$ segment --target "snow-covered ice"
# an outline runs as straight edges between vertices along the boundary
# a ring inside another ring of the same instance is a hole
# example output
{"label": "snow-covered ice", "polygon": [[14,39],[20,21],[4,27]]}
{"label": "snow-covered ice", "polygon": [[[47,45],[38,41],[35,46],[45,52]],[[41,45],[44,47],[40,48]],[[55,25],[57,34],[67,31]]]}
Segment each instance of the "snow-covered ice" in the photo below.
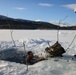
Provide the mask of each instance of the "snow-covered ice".
{"label": "snow-covered ice", "polygon": [[[72,44],[68,50],[67,50],[65,54],[62,55],[65,57],[61,58],[48,58],[48,60],[45,60],[37,63],[33,65],[29,65],[28,67],[28,71],[26,71],[27,67],[28,66],[23,64],[12,62],[0,60],[0,75],[76,75],[76,58],[73,57],[74,54],[76,54],[76,37],[74,41]],[[17,49],[19,51],[24,51],[23,42],[25,43],[26,51],[32,50],[30,51],[32,51],[36,54],[37,54],[41,55],[40,54],[45,57],[45,53],[44,52],[46,47],[48,47],[48,43],[49,41],[50,45],[53,45],[57,40],[57,30],[13,30],[13,37],[15,41],[16,46],[15,49],[15,50]],[[12,38],[11,40],[10,30],[0,30],[0,51],[8,51],[10,49],[14,48],[13,45]],[[59,43],[65,48],[63,49],[67,49],[70,44],[72,41],[76,33],[76,30],[60,30],[59,33]],[[10,55],[9,53],[7,56]]]}

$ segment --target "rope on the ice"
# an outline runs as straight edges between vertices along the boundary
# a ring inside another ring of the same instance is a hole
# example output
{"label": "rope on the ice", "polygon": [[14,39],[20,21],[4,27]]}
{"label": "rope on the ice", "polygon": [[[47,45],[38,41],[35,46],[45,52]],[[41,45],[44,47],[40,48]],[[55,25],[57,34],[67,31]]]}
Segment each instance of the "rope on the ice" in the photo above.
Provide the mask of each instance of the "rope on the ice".
{"label": "rope on the ice", "polygon": [[69,45],[66,50],[67,51],[73,43],[76,37],[76,33],[72,41]]}
{"label": "rope on the ice", "polygon": [[50,43],[48,41],[48,45],[50,48]]}
{"label": "rope on the ice", "polygon": [[[25,44],[23,40],[23,45],[25,53],[27,54],[25,47]],[[26,71],[28,71],[28,63],[26,58],[25,62],[26,60],[26,67],[27,65]]]}
{"label": "rope on the ice", "polygon": [[59,43],[59,29],[61,22],[65,20],[68,16],[65,17],[59,21],[59,25],[57,29],[57,40]]}
{"label": "rope on the ice", "polygon": [[[11,28],[10,24],[6,18],[7,25],[8,24],[9,25],[11,37],[12,41],[14,45],[14,47],[16,47],[15,40],[14,42],[13,35],[13,30],[11,30]],[[12,21],[11,20],[11,22],[12,22]]]}

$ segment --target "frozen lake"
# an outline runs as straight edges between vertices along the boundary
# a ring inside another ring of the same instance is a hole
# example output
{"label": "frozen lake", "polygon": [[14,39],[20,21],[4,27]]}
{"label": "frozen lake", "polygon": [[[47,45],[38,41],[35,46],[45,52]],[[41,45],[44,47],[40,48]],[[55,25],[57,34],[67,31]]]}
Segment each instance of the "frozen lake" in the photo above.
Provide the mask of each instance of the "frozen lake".
{"label": "frozen lake", "polygon": [[[47,60],[40,62],[28,67],[29,69],[27,73],[26,70],[27,66],[25,65],[13,62],[4,61],[0,60],[0,75],[76,75],[76,58],[75,58],[72,60],[74,54],[76,54],[76,37],[75,39],[74,39],[74,36],[76,35],[76,30],[60,30],[59,33],[59,43],[66,49],[71,43],[73,41],[73,43],[72,44],[67,51],[63,56],[65,56],[61,59],[57,58],[50,58]],[[20,46],[23,46],[23,40],[25,43],[27,52],[28,51],[30,50],[37,54],[39,54],[45,51],[45,48],[48,47],[48,43],[49,41],[51,46],[52,45],[57,41],[57,30],[13,30],[13,38],[16,44],[16,46],[19,46],[17,50],[21,51],[25,49],[24,48]],[[4,50],[5,49],[6,51],[10,49],[9,48],[11,49],[13,46],[13,45],[11,37],[10,30],[0,30],[0,50]],[[7,58],[9,54],[6,54]],[[45,54],[42,55],[45,56]],[[57,61],[54,60],[59,60]],[[73,39],[75,40],[74,41],[73,40]]]}

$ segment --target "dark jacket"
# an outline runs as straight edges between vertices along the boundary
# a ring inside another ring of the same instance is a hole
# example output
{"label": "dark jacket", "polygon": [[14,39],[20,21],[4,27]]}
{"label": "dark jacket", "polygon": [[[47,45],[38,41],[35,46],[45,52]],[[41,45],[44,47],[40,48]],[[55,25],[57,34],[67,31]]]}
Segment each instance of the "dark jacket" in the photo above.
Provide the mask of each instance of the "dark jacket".
{"label": "dark jacket", "polygon": [[44,60],[46,59],[34,56],[31,58],[30,58],[28,54],[26,58],[25,59],[25,60],[28,65],[31,65],[43,60]]}

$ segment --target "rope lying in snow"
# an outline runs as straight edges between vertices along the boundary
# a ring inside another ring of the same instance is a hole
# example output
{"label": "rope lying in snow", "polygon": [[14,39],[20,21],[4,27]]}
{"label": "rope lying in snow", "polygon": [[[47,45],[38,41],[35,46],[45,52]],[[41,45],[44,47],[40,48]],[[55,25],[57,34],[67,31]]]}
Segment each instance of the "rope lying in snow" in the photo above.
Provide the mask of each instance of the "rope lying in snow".
{"label": "rope lying in snow", "polygon": [[66,52],[68,50],[74,41],[76,37],[76,33],[72,41],[68,47],[67,46]]}

